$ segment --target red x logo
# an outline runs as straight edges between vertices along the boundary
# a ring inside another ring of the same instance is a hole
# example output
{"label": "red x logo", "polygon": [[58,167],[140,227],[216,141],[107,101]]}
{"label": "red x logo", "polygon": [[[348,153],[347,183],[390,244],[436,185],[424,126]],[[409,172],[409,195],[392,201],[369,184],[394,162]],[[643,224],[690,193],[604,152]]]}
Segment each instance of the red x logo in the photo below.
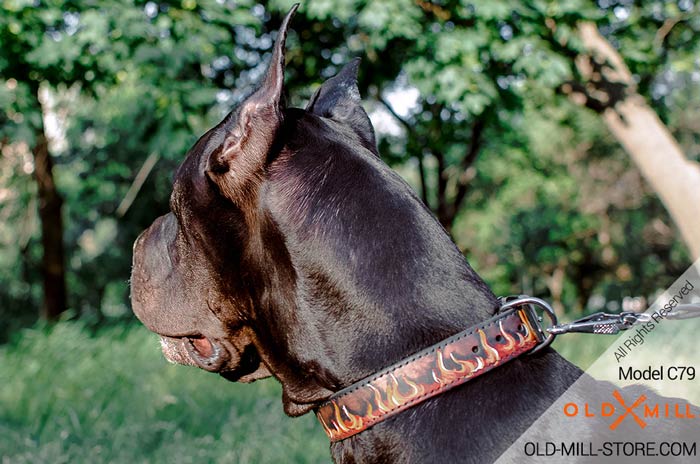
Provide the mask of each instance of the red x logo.
{"label": "red x logo", "polygon": [[635,402],[629,407],[625,404],[624,400],[617,390],[613,392],[613,395],[625,410],[610,426],[610,430],[615,430],[629,414],[642,429],[646,428],[646,423],[638,416],[636,414],[633,410],[637,407],[647,399],[645,395],[639,396]]}

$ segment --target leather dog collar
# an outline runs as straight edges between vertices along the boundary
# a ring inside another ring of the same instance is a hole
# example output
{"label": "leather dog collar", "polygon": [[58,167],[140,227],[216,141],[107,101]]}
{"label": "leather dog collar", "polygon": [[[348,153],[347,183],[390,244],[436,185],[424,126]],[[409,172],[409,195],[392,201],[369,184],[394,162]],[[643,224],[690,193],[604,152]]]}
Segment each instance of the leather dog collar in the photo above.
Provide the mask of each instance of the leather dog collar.
{"label": "leather dog collar", "polygon": [[384,370],[362,380],[338,392],[316,409],[316,414],[331,442],[343,440],[432,397],[464,383],[501,365],[513,358],[543,346],[551,340],[545,336],[538,322],[538,317],[531,305],[523,304],[518,306],[508,303],[503,308],[510,308],[487,320],[417,353]]}

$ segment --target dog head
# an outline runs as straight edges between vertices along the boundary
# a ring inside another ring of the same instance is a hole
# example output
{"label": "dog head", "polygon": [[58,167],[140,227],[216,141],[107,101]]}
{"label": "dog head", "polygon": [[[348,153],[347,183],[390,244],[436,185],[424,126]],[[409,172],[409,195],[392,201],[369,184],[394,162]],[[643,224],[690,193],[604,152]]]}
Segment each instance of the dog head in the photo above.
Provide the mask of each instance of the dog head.
{"label": "dog head", "polygon": [[[257,90],[193,146],[175,175],[169,213],[157,219],[135,242],[132,277],[132,304],[135,314],[149,329],[160,335],[164,354],[170,361],[199,367],[234,380],[249,381],[273,375],[283,384],[285,412],[292,415],[304,413],[339,389],[393,361],[392,356],[422,347],[428,339],[453,333],[452,322],[463,308],[452,307],[451,300],[470,298],[473,305],[493,307],[492,295],[474,274],[440,226],[405,182],[379,159],[371,123],[361,105],[356,79],[359,60],[353,61],[319,88],[305,109],[287,108],[282,105],[285,37],[296,5],[283,21],[267,72]],[[466,278],[483,287],[469,295],[452,283]],[[418,325],[406,312],[427,308]]]}

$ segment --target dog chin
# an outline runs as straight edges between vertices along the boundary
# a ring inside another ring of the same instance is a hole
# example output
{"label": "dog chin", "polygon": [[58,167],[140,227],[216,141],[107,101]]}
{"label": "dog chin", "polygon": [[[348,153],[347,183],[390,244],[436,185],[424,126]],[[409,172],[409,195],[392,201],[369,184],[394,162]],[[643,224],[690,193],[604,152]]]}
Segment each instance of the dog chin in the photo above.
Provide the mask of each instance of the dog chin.
{"label": "dog chin", "polygon": [[188,354],[184,347],[185,340],[161,336],[160,339],[161,349],[163,354],[167,361],[173,364],[176,364],[192,366],[196,366],[196,364]]}
{"label": "dog chin", "polygon": [[230,381],[235,382],[249,383],[272,376],[271,372],[262,361],[256,349],[251,345],[247,345],[240,354],[238,362],[236,366],[232,368],[230,367],[222,369],[219,373],[222,377]]}

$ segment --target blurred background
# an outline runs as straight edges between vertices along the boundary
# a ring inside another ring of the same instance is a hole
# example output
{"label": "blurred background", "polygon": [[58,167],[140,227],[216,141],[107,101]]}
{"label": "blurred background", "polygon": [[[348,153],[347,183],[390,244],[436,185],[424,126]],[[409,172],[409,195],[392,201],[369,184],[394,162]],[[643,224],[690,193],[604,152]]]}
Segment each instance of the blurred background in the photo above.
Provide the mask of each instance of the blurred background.
{"label": "blurred background", "polygon": [[[262,73],[282,17],[292,1],[184,0],[180,1],[0,0],[0,419],[0,462],[285,462],[328,462],[327,441],[312,417],[284,419],[275,381],[238,386],[193,369],[165,365],[156,338],[139,326],[128,308],[131,242],[157,216],[167,211],[172,175],[189,147],[245,96]],[[353,57],[361,56],[360,89],[377,132],[382,157],[408,181],[451,234],[472,265],[499,295],[526,293],[550,300],[565,321],[593,311],[642,310],[700,255],[700,8],[694,0],[595,1],[309,0],[302,3],[288,41],[287,89],[291,106],[303,106],[317,87]],[[577,364],[587,367],[606,342],[573,337],[557,347]]]}

